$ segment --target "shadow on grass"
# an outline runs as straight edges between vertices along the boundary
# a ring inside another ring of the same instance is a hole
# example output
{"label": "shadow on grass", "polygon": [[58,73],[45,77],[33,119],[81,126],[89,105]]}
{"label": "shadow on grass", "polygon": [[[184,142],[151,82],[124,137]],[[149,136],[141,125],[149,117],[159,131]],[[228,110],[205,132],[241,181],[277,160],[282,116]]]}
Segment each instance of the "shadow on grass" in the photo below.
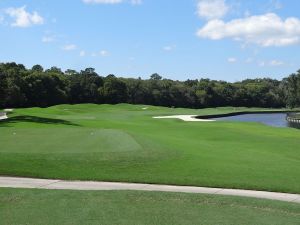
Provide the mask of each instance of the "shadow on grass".
{"label": "shadow on grass", "polygon": [[24,122],[35,123],[42,124],[61,125],[79,126],[81,125],[76,124],[66,120],[56,119],[39,117],[35,116],[31,116],[25,115],[27,116],[17,116],[11,117],[5,120],[0,121],[0,127],[7,127],[15,123]]}

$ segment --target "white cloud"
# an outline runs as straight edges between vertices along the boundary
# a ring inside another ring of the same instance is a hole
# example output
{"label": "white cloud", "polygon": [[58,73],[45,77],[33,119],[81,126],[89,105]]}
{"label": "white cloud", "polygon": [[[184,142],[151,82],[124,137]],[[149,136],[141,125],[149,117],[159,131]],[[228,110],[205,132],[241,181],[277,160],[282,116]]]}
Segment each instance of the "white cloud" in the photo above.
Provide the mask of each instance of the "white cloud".
{"label": "white cloud", "polygon": [[263,67],[267,64],[266,63],[265,61],[261,61],[260,63],[259,61],[259,66],[262,67]]}
{"label": "white cloud", "polygon": [[282,3],[278,0],[269,0],[268,7],[268,9],[266,10],[270,11],[282,9],[283,7]]}
{"label": "white cloud", "polygon": [[0,23],[1,25],[4,21],[4,16],[0,15]]}
{"label": "white cloud", "polygon": [[142,0],[82,0],[84,3],[89,4],[116,4],[125,3],[123,2],[129,3],[133,5],[138,5],[142,4]]}
{"label": "white cloud", "polygon": [[46,43],[50,43],[55,41],[55,37],[53,36],[45,36],[42,38],[42,42]]}
{"label": "white cloud", "polygon": [[250,58],[250,57],[246,59],[245,62],[245,63],[249,64],[253,62],[253,58]]}
{"label": "white cloud", "polygon": [[164,46],[163,49],[165,51],[172,51],[177,47],[174,45],[170,45],[172,46]]}
{"label": "white cloud", "polygon": [[76,49],[77,47],[77,46],[73,44],[68,44],[70,45],[66,45],[61,48],[65,51],[71,51]]}
{"label": "white cloud", "polygon": [[35,11],[32,13],[27,12],[26,10],[26,6],[22,6],[24,7],[16,8],[9,8],[5,10],[5,13],[15,20],[11,24],[11,26],[16,27],[23,27],[23,28],[32,26],[33,25],[40,25],[44,23],[44,19]]}
{"label": "white cloud", "polygon": [[162,49],[166,51],[171,51],[173,48],[170,46],[166,46]]}
{"label": "white cloud", "polygon": [[131,0],[131,4],[134,5],[141,5],[142,4],[142,0]]}
{"label": "white cloud", "polygon": [[106,50],[101,50],[101,51],[97,53],[95,52],[91,53],[91,56],[93,57],[102,56],[100,57],[105,57],[109,56],[110,53]]}
{"label": "white cloud", "polygon": [[231,57],[226,60],[230,63],[236,63],[237,61],[237,59],[233,57]]}
{"label": "white cloud", "polygon": [[290,17],[284,20],[277,15],[273,13],[269,13],[263,15],[247,17],[248,18],[235,19],[228,22],[223,22],[225,21],[217,19],[206,22],[208,23],[205,26],[198,30],[197,35],[202,38],[206,38],[214,40],[220,40],[225,38],[229,38],[237,41],[241,41],[247,44],[251,43],[254,44],[265,47],[276,46],[283,46],[294,45],[300,43],[300,21],[298,18]]}
{"label": "white cloud", "polygon": [[84,3],[89,4],[116,4],[121,3],[124,1],[122,0],[83,0]]}
{"label": "white cloud", "polygon": [[272,60],[270,61],[261,61],[257,64],[261,67],[269,66],[274,67],[282,66],[286,65],[286,63],[282,61],[278,60]]}
{"label": "white cloud", "polygon": [[223,17],[228,13],[229,9],[229,8],[226,3],[225,0],[200,0],[198,3],[197,8],[197,12],[200,17],[210,20],[213,19],[218,19]]}
{"label": "white cloud", "polygon": [[86,53],[83,49],[82,51],[80,51],[79,55],[81,56],[79,57],[83,57],[87,54]]}
{"label": "white cloud", "polygon": [[100,56],[105,57],[109,55],[109,52],[106,50],[101,50],[100,52]]}
{"label": "white cloud", "polygon": [[272,66],[281,66],[285,64],[283,61],[275,60],[271,60],[273,61],[270,61],[269,65]]}

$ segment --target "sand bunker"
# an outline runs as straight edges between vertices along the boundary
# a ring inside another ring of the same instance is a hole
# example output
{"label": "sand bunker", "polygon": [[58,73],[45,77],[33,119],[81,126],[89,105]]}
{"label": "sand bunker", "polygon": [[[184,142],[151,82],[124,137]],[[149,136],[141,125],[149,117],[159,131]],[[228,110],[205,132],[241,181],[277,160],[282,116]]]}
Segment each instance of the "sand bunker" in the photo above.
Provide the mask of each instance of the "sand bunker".
{"label": "sand bunker", "polygon": [[197,115],[174,115],[172,116],[164,116],[152,117],[155,119],[178,119],[188,122],[212,122],[216,120],[200,119],[196,119]]}
{"label": "sand bunker", "polygon": [[11,112],[14,110],[12,109],[4,109],[3,111],[5,112],[0,112],[0,120],[3,120],[8,119],[7,112]]}
{"label": "sand bunker", "polygon": [[7,113],[0,113],[0,120],[3,120],[8,119],[8,118],[6,114]]}

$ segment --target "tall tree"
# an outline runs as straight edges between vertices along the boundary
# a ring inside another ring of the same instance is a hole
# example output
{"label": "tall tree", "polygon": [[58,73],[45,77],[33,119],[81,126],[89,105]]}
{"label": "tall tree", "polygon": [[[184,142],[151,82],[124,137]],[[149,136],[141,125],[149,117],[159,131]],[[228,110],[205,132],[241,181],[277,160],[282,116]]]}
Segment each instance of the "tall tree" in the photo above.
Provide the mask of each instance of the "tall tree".
{"label": "tall tree", "polygon": [[105,78],[103,88],[102,86],[99,90],[99,92],[103,98],[105,103],[111,103],[113,104],[122,103],[126,102],[128,93],[127,87],[125,83],[125,82],[122,81],[116,78],[115,76],[109,75],[109,76]]}

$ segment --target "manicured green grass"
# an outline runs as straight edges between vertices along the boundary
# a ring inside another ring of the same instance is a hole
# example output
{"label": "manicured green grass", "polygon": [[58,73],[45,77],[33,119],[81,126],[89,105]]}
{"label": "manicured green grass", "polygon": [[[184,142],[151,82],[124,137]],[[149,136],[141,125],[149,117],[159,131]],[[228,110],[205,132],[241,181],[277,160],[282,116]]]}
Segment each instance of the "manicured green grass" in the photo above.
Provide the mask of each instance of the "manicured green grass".
{"label": "manicured green grass", "polygon": [[178,114],[195,114],[200,115],[221,113],[245,110],[250,110],[243,108],[223,108],[198,110],[184,109],[173,109],[148,106],[146,110],[141,109],[147,106],[121,104],[116,106],[87,104],[83,105],[62,105],[44,109],[36,108],[15,110],[10,116],[9,120],[0,122],[0,175],[7,175],[50,178],[92,180],[138,182],[235,188],[263,190],[300,193],[300,130],[288,128],[275,128],[256,123],[246,123],[221,121],[208,123],[204,122],[185,122],[175,119],[153,119],[152,116],[158,116]]}
{"label": "manicured green grass", "polygon": [[59,224],[70,225],[82,224],[89,225],[97,224],[122,225],[178,225],[206,225],[210,224],[235,225],[291,225],[300,224],[300,205],[282,202],[243,198],[192,194],[162,193],[118,191],[94,192],[66,191],[40,190],[4,189],[0,189],[0,225],[40,224],[47,225],[55,225]]}

